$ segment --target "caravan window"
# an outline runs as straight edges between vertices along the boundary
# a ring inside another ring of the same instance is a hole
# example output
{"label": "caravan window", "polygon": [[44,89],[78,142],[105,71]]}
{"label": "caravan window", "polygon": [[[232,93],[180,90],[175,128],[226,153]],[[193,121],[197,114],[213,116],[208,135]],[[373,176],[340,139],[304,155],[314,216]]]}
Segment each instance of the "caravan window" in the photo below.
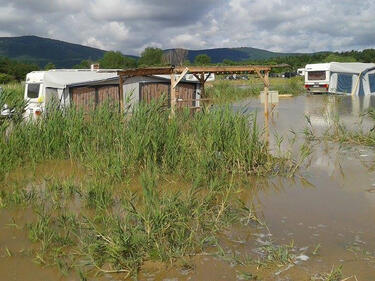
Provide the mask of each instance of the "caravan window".
{"label": "caravan window", "polygon": [[39,94],[40,84],[28,84],[27,87],[27,97],[31,99],[36,98],[38,98]]}
{"label": "caravan window", "polygon": [[370,74],[368,76],[369,80],[370,92],[373,93],[375,92],[375,73]]}
{"label": "caravan window", "polygon": [[308,80],[326,80],[326,72],[324,71],[309,71],[308,74]]}
{"label": "caravan window", "polygon": [[338,74],[337,83],[337,92],[346,93],[351,93],[352,91],[353,76],[350,74],[344,74],[340,73]]}

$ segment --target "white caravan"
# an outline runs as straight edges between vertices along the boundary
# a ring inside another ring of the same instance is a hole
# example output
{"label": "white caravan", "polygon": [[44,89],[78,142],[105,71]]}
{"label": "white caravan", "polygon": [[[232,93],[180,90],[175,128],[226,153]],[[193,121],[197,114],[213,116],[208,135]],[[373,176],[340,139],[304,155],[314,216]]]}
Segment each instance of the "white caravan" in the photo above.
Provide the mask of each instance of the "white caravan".
{"label": "white caravan", "polygon": [[28,104],[24,116],[26,118],[34,119],[42,114],[46,110],[46,106],[53,98],[59,102],[59,106],[65,107],[70,105],[69,87],[79,85],[80,83],[97,82],[104,81],[117,78],[117,73],[113,71],[111,72],[102,72],[98,70],[82,70],[69,69],[65,70],[34,71],[27,74],[24,97]]}
{"label": "white caravan", "polygon": [[305,70],[305,87],[309,92],[316,93],[324,93],[328,92],[330,75],[330,63],[325,63],[323,64],[310,64],[306,65]]}
{"label": "white caravan", "polygon": [[366,95],[375,94],[375,64],[371,63],[343,63],[331,62],[333,63],[315,64],[308,64],[305,68],[306,71],[305,76],[305,87],[309,92],[316,93],[350,94],[353,95]]}

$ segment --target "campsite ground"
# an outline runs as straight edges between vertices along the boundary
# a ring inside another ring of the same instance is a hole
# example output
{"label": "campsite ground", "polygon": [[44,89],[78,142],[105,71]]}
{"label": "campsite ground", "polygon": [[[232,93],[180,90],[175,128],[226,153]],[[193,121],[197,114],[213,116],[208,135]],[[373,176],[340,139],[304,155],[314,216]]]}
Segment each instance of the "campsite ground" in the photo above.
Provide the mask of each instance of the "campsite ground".
{"label": "campsite ground", "polygon": [[[142,108],[127,121],[105,109],[85,118],[75,111],[64,116],[56,112],[38,124],[16,125],[12,135],[1,138],[0,237],[0,271],[4,280],[121,280],[127,277],[142,280],[336,280],[372,280],[375,265],[374,190],[375,175],[374,170],[375,156],[373,149],[375,136],[371,128],[375,125],[371,113],[365,115],[375,102],[372,98],[300,95],[281,99],[266,124],[261,113],[263,108],[257,97],[251,97],[248,86],[260,81],[245,81],[244,93],[231,86],[238,81],[216,82],[212,89],[222,89],[240,96],[222,109],[191,115],[179,115],[173,120],[157,105]],[[283,82],[292,80],[276,79],[270,83]],[[222,101],[230,96],[222,93]],[[20,265],[28,270],[18,271]]]}

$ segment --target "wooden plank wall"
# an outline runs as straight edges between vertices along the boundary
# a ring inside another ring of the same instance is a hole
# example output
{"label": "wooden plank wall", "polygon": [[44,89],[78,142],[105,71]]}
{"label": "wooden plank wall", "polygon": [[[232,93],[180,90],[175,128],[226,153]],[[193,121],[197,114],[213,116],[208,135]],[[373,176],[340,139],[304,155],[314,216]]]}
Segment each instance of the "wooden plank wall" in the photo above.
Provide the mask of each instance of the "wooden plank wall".
{"label": "wooden plank wall", "polygon": [[97,105],[99,105],[103,104],[107,102],[113,106],[121,104],[120,103],[120,97],[119,88],[118,86],[114,86],[108,85],[110,86],[102,86],[97,89],[98,91],[98,96]]}
{"label": "wooden plank wall", "polygon": [[[140,88],[140,101],[144,102],[149,103],[154,99],[159,99],[164,94],[170,99],[170,83],[164,83],[152,82],[150,83],[141,83]],[[183,102],[177,102],[177,108],[188,107],[193,107],[195,103],[194,99],[196,98],[195,91],[196,87],[195,84],[185,83],[179,83],[176,88],[176,98],[179,99],[188,100]],[[167,103],[170,104],[170,101]]]}
{"label": "wooden plank wall", "polygon": [[181,83],[177,85],[176,90],[176,97],[178,101],[178,99],[187,100],[182,102],[177,102],[177,108],[189,107],[193,107],[195,104],[194,98],[195,99],[196,98],[195,93],[195,84]]}
{"label": "wooden plank wall", "polygon": [[101,105],[107,102],[110,104],[120,106],[120,98],[119,87],[116,85],[103,85],[105,86],[91,87],[79,87],[71,88],[70,92],[71,94],[71,101],[73,105],[77,108],[81,108],[86,111],[94,109],[99,105]]}
{"label": "wooden plank wall", "polygon": [[85,87],[75,87],[70,90],[71,94],[71,101],[73,105],[77,108],[81,108],[87,111],[87,110],[91,110],[95,108],[96,100],[95,88]]}
{"label": "wooden plank wall", "polygon": [[140,99],[138,99],[142,102],[148,103],[149,104],[154,99],[160,99],[164,94],[169,101],[170,95],[170,85],[165,83],[157,83],[152,82],[150,83],[142,83],[140,86]]}

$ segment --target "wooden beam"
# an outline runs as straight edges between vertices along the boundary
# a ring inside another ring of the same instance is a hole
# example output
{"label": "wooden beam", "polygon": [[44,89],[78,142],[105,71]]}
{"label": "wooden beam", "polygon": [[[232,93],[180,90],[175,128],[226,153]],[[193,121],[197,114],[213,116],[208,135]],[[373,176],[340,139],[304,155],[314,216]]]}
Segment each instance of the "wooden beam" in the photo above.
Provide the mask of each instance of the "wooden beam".
{"label": "wooden beam", "polygon": [[187,67],[186,67],[184,71],[182,72],[177,80],[178,81],[175,81],[174,87],[176,87],[178,83],[182,80],[189,70]]}
{"label": "wooden beam", "polygon": [[[269,71],[273,68],[281,66],[272,66],[250,65],[246,65],[242,66],[189,66],[189,73],[196,74],[208,73],[221,74],[246,73],[251,73],[263,71]],[[170,74],[174,73],[177,74],[181,74],[185,71],[186,67],[180,66],[175,68],[171,67],[151,67],[147,68],[129,69],[120,71],[119,70],[117,74],[130,77],[135,76],[155,75]]]}
{"label": "wooden beam", "polygon": [[205,81],[206,83],[205,78],[205,73],[201,73],[199,76],[200,88],[201,92],[200,90],[200,96],[203,98],[205,98]]}
{"label": "wooden beam", "polygon": [[[271,70],[272,66],[255,66],[249,65],[247,66],[207,66],[203,67],[197,66],[190,66],[189,68],[189,72],[192,73],[211,73],[219,73],[223,72],[224,73],[245,72],[254,72],[258,70],[262,71]],[[184,67],[176,67],[175,71],[177,72],[175,73],[181,73],[184,69]]]}
{"label": "wooden beam", "polygon": [[200,75],[199,75],[195,73],[193,73],[194,77],[199,81],[200,81]]}
{"label": "wooden beam", "polygon": [[204,80],[204,82],[206,82],[210,76],[212,74],[210,73],[209,72],[207,76]]}

